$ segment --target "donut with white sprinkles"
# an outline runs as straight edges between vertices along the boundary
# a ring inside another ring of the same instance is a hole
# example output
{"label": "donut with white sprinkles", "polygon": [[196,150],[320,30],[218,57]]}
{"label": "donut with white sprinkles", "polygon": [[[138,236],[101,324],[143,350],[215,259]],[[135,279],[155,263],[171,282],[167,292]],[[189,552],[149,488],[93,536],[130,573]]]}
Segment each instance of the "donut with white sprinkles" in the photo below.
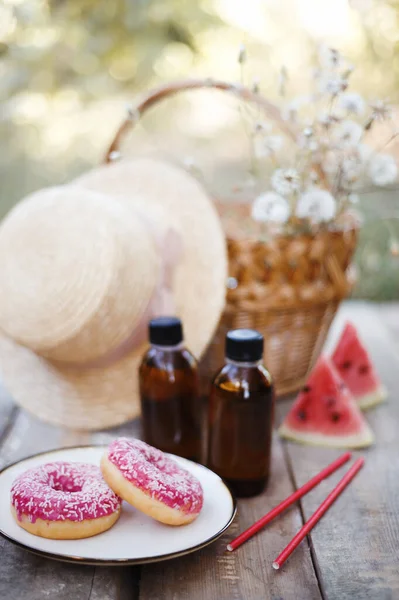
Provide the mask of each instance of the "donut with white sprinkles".
{"label": "donut with white sprinkles", "polygon": [[52,462],[28,470],[17,477],[13,483],[11,490],[11,511],[16,522],[20,527],[37,536],[53,539],[78,539],[90,537],[106,531],[118,520],[121,510],[121,498],[112,491],[104,480],[98,466],[91,464],[68,462]]}
{"label": "donut with white sprinkles", "polygon": [[199,515],[203,505],[203,491],[200,483],[196,477],[170,457],[159,450],[137,439],[119,438],[111,443],[103,456],[101,463],[101,468],[104,478],[112,489],[127,502],[145,514],[163,523],[170,525],[182,525],[190,523]]}

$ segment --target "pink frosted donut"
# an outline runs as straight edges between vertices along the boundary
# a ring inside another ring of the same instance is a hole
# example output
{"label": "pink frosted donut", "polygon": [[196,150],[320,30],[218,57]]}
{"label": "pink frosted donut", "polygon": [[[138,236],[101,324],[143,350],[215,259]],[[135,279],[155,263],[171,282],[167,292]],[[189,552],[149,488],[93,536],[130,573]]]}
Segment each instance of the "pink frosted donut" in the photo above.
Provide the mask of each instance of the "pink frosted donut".
{"label": "pink frosted donut", "polygon": [[197,517],[201,510],[203,503],[203,491],[200,483],[195,477],[167,455],[142,441],[133,439],[119,438],[111,443],[102,458],[101,467],[104,478],[108,484],[116,493],[133,506],[147,515],[163,523],[170,525],[181,525],[190,523]]}
{"label": "pink frosted donut", "polygon": [[89,537],[107,530],[118,520],[121,509],[121,500],[106,484],[98,467],[92,464],[65,462],[53,462],[30,469],[17,477],[11,488],[11,510],[17,524],[34,535],[52,539],[77,539]]}

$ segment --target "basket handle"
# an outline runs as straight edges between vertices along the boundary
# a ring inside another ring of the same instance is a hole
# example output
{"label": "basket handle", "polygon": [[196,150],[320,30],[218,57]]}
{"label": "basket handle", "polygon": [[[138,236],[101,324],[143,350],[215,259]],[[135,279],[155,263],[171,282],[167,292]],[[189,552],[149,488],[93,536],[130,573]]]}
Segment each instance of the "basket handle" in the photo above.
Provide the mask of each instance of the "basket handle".
{"label": "basket handle", "polygon": [[[140,119],[145,112],[159,101],[183,91],[199,89],[214,89],[229,93],[244,101],[254,104],[261,108],[267,116],[275,122],[283,133],[295,143],[298,132],[296,128],[284,120],[278,107],[262,95],[239,83],[231,83],[221,80],[216,80],[209,78],[203,79],[186,79],[167,83],[151,90],[139,101],[135,108],[129,108],[127,116],[118,129],[103,159],[106,164],[112,162],[112,153],[119,153],[120,144],[127,134]],[[322,187],[331,191],[326,175],[320,163],[316,162],[312,166],[319,176]]]}
{"label": "basket handle", "polygon": [[128,115],[122,123],[116,133],[108,149],[104,158],[104,162],[108,163],[112,161],[112,154],[119,151],[120,145],[123,139],[148,109],[163,99],[174,95],[182,91],[198,89],[214,89],[230,93],[243,100],[254,104],[263,109],[266,115],[277,123],[282,132],[294,141],[296,138],[296,132],[294,128],[282,118],[280,111],[276,106],[263,96],[240,84],[234,84],[223,81],[208,78],[204,79],[190,79],[172,82],[160,86],[149,91],[138,103],[135,108],[128,110]]}

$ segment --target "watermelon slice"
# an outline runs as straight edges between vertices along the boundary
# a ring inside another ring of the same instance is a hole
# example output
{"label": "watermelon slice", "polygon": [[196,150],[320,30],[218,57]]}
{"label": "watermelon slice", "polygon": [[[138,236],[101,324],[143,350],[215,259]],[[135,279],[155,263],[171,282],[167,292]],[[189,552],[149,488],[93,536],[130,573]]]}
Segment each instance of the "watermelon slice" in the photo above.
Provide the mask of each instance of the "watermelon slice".
{"label": "watermelon slice", "polygon": [[288,439],[307,444],[340,448],[358,448],[368,446],[373,443],[373,435],[369,427],[345,383],[341,380],[330,359],[321,355],[307,382],[307,383],[299,394],[279,430],[281,436]]}
{"label": "watermelon slice", "polygon": [[332,356],[332,360],[341,377],[348,387],[361,409],[367,409],[382,402],[386,396],[386,391],[375,371],[367,352],[359,338],[357,331],[352,323],[347,323],[344,328],[337,346]]}

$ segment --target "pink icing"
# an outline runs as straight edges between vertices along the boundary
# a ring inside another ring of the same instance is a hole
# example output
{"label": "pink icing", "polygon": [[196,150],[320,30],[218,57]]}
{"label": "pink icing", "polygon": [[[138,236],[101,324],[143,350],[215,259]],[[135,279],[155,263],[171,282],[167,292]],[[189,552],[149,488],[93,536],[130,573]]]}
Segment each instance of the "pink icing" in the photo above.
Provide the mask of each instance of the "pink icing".
{"label": "pink icing", "polygon": [[20,521],[23,514],[27,516],[30,522],[34,523],[38,518],[51,521],[80,521],[94,519],[114,513],[121,505],[121,500],[108,486],[102,477],[101,470],[97,466],[90,464],[67,462],[53,462],[33,468],[19,475],[14,482],[11,489],[11,502]]}
{"label": "pink icing", "polygon": [[203,491],[200,483],[193,475],[183,468],[175,461],[159,450],[139,440],[130,440],[126,438],[119,438],[109,445],[107,456],[110,462],[116,466],[127,480],[151,497],[174,509],[180,510],[187,514],[199,513],[203,504]]}

